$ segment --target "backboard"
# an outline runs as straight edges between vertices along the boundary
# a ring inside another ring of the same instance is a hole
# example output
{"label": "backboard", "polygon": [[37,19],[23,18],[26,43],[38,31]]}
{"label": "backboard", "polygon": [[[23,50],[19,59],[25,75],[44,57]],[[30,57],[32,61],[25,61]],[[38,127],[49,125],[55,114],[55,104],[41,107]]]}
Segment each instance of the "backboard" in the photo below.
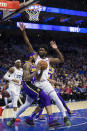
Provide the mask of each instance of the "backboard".
{"label": "backboard", "polygon": [[[9,19],[15,16],[20,13],[24,12],[25,10],[26,9],[33,5],[34,4],[36,4],[40,1],[36,0],[29,0],[26,2],[25,0],[23,3],[19,3],[19,8],[15,9],[11,8],[10,9],[6,7],[5,8],[1,8],[0,10],[2,10],[3,14],[2,21],[6,21],[11,20]],[[11,2],[13,2],[12,0]]]}

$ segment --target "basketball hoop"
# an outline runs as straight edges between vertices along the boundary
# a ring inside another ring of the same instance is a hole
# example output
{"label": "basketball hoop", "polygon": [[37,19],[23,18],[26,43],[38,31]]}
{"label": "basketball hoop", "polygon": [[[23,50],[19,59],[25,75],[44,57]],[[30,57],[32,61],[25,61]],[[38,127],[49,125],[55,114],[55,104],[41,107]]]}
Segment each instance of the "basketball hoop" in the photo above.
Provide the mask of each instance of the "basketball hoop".
{"label": "basketball hoop", "polygon": [[[39,2],[37,1],[39,0],[35,1],[37,0],[28,0],[28,1],[21,4],[20,3],[20,8],[19,8],[16,10],[12,12],[11,11],[9,15],[9,11],[7,16],[7,13],[6,16],[3,17],[2,20],[3,21],[11,20],[9,19],[15,16],[19,13],[20,13],[24,12],[26,8],[30,8],[28,7],[34,4]],[[12,7],[11,9],[13,9]]]}
{"label": "basketball hoop", "polygon": [[27,9],[25,9],[25,11],[28,15],[28,20],[31,21],[36,21],[34,22],[39,21],[39,18],[40,12],[42,8],[43,7],[39,4],[35,4],[33,5]]}

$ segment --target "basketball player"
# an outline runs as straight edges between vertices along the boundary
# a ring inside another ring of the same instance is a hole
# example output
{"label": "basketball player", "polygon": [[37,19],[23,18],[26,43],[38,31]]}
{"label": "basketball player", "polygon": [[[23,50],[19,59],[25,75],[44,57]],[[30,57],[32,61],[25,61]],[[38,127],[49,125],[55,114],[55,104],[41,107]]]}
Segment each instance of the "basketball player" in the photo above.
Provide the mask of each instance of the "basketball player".
{"label": "basketball player", "polygon": [[[24,74],[23,77],[23,81],[22,83],[24,84],[22,84],[24,92],[27,94],[26,101],[24,105],[20,107],[16,114],[14,118],[7,123],[8,126],[12,126],[13,123],[14,125],[14,123],[20,114],[25,111],[25,109],[29,107],[32,103],[33,101],[38,99],[39,97],[39,104],[40,108],[39,106],[40,109],[44,107],[46,108],[49,118],[49,126],[51,127],[55,125],[56,127],[58,123],[53,123],[52,112],[51,108],[50,104],[51,105],[49,96],[43,91],[42,90],[38,88],[33,85],[35,77],[38,72],[39,69],[40,71],[40,66],[38,66],[35,68],[34,64],[32,64],[34,58],[33,57],[34,55],[32,54],[29,60],[29,61],[26,62],[23,67]],[[29,122],[30,125],[33,125],[34,124],[32,120]],[[28,122],[26,119],[26,123],[28,123]],[[34,113],[33,116],[35,115]],[[37,111],[36,112],[37,114]]]}
{"label": "basketball player", "polygon": [[17,106],[18,108],[17,103],[19,98],[21,87],[22,78],[23,74],[23,69],[21,67],[21,60],[16,60],[15,62],[15,66],[10,68],[8,72],[4,75],[4,79],[8,81],[9,81],[9,86],[8,91],[10,95],[12,102],[7,105],[3,107],[0,107],[0,114],[2,115],[3,110],[6,108],[13,107],[14,113],[14,118],[17,110]]}
{"label": "basketball player", "polygon": [[[55,50],[57,54],[57,58],[48,58],[46,57],[47,53],[47,52],[46,48],[40,48],[38,53],[36,53],[35,58],[35,65],[37,65],[40,60],[45,60],[47,62],[48,66],[46,70],[44,70],[41,76],[40,80],[37,80],[34,82],[35,86],[39,87],[39,88],[44,90],[46,94],[47,93],[50,97],[50,98],[54,100],[57,106],[60,110],[62,113],[64,118],[64,122],[66,126],[70,126],[71,124],[66,115],[66,111],[65,113],[63,105],[56,93],[54,88],[53,88],[51,84],[48,80],[48,76],[49,66],[50,63],[60,63],[64,62],[64,60],[63,56],[59,50],[57,46],[55,41],[51,41],[50,44],[51,47]],[[23,23],[20,23],[20,30],[22,31],[24,39],[25,39],[25,43],[26,43],[28,47],[28,51],[32,53],[35,52],[29,40],[25,31],[25,27],[24,27]]]}
{"label": "basketball player", "polygon": [[[55,71],[53,67],[50,66],[48,74],[48,79],[51,83],[54,88],[56,88],[53,86],[58,85],[58,86],[62,84],[60,82],[56,82],[54,79],[54,75]],[[36,118],[40,117],[41,119],[43,116],[42,114],[41,116],[43,109],[39,110],[41,109],[37,107],[33,113],[32,113],[30,117],[29,115],[27,122],[29,120],[33,120],[34,115],[33,115],[35,112],[36,116]],[[58,96],[63,104],[63,105],[69,114],[72,114],[72,112],[67,106],[65,102],[61,96],[60,97],[59,93],[57,93]],[[36,111],[37,111],[38,114],[36,114]]]}

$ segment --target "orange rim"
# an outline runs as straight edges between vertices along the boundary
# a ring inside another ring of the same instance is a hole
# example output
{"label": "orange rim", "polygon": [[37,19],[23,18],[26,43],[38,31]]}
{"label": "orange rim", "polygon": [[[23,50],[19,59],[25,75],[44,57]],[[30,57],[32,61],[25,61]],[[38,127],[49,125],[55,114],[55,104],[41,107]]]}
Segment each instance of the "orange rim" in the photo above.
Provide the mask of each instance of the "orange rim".
{"label": "orange rim", "polygon": [[38,8],[31,9],[27,8],[29,9],[25,9],[25,11],[35,11],[36,9],[36,12],[39,8],[40,10],[42,6],[39,4],[34,4],[33,6]]}

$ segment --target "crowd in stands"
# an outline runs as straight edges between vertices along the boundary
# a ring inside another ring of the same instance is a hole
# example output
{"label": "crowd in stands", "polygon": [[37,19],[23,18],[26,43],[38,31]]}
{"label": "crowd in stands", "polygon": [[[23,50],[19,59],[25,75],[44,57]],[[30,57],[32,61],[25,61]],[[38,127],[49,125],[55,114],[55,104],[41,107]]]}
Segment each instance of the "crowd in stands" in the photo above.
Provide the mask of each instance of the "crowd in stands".
{"label": "crowd in stands", "polygon": [[75,100],[79,100],[83,99],[82,100],[87,98],[87,62],[86,55],[87,49],[83,48],[83,49],[79,47],[70,46],[69,48],[68,46],[68,51],[65,49],[66,50],[64,56],[66,57],[64,57],[65,59],[64,64],[60,65],[56,65],[56,75],[55,77],[57,81],[62,81],[63,85],[64,88],[60,91],[61,94],[65,100],[69,100],[71,101]]}
{"label": "crowd in stands", "polygon": [[[86,54],[87,50],[84,45],[82,48],[79,44],[75,45],[74,44],[65,42],[58,45],[58,46],[61,52],[63,53],[64,57],[64,63],[57,64],[55,65],[51,65],[54,67],[55,71],[55,75],[54,79],[57,81],[62,83],[62,87],[60,87],[56,86],[56,89],[66,101],[74,101],[83,100],[87,99],[87,63]],[[0,90],[2,87],[3,76],[9,68],[10,67],[14,65],[14,61],[17,59],[21,59],[23,63],[24,62],[26,54],[25,44],[24,43],[23,39],[20,38],[22,37],[15,38],[15,36],[13,37],[7,37],[5,40],[2,36],[0,39]],[[43,44],[41,39],[39,35],[36,36],[38,37],[34,39],[32,38],[31,40],[35,49],[37,50],[40,45]],[[55,57],[55,52],[49,48],[48,52],[50,52],[52,53],[49,53],[49,56]],[[3,85],[4,88],[5,84],[5,82]],[[44,37],[43,39],[45,39]],[[45,44],[45,41],[44,42]]]}

